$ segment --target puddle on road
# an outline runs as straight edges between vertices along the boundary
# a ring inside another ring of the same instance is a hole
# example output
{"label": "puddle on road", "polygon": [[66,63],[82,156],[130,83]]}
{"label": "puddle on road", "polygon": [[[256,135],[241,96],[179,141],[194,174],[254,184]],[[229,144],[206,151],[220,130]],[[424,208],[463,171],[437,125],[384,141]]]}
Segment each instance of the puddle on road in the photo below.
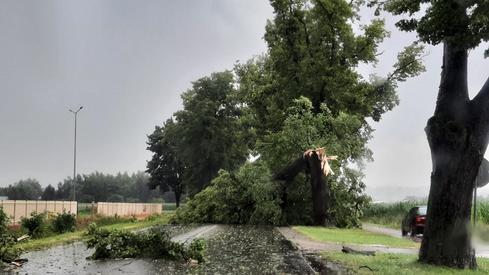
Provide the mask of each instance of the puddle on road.
{"label": "puddle on road", "polygon": [[165,260],[139,259],[126,259],[101,261],[85,260],[93,251],[87,249],[84,243],[79,242],[39,251],[34,251],[22,255],[30,261],[17,271],[21,274],[186,274],[190,273],[197,274],[207,273],[214,274],[308,274],[313,272],[300,253],[291,246],[276,229],[269,227],[223,226],[218,232],[208,238],[205,258],[206,262],[196,267],[190,267],[184,263]]}
{"label": "puddle on road", "polygon": [[[54,247],[43,250],[27,252],[20,257],[27,258],[28,262],[21,268],[16,271],[20,274],[159,274],[162,272],[174,273],[179,267],[177,263],[170,262],[162,264],[155,264],[155,260],[149,259],[129,259],[107,260],[87,260],[86,258],[92,255],[94,249],[88,249],[83,241]],[[195,226],[163,225],[162,227],[169,232],[170,236],[175,236],[192,230]],[[160,266],[165,266],[165,271],[161,270]],[[163,260],[157,260],[161,262],[166,262]]]}

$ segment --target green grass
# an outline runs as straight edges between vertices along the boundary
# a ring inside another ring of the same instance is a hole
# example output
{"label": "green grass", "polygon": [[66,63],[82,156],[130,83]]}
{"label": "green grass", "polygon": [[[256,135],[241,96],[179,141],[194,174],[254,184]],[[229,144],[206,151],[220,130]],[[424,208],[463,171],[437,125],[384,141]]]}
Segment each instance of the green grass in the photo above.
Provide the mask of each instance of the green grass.
{"label": "green grass", "polygon": [[[381,253],[374,256],[367,256],[347,254],[339,252],[325,252],[321,255],[328,260],[338,263],[347,268],[352,272],[359,274],[381,274],[412,275],[435,274],[489,274],[489,259],[477,259],[478,269],[474,271],[472,270],[462,270],[433,266],[417,262],[417,255],[397,254],[385,254]],[[367,266],[373,270],[371,271],[364,267]]]}
{"label": "green grass", "polygon": [[348,244],[371,245],[383,245],[391,247],[406,248],[416,248],[420,245],[408,239],[398,238],[382,234],[369,232],[361,229],[344,229],[320,227],[298,226],[293,228],[301,233],[302,233],[314,240],[333,243]]}
{"label": "green grass", "polygon": [[[68,243],[81,240],[85,238],[86,229],[82,229],[74,232],[70,232],[61,234],[38,239],[33,239],[17,244],[16,246],[24,251],[35,250],[61,244]],[[109,225],[102,226],[102,228],[112,229],[129,230],[134,230],[138,229],[152,226],[160,224],[167,224],[170,217],[170,215],[166,215],[146,219],[139,221],[125,221]]]}
{"label": "green grass", "polygon": [[[164,203],[163,206],[163,211],[172,211],[176,210],[176,203]],[[182,206],[181,204],[180,206]]]}

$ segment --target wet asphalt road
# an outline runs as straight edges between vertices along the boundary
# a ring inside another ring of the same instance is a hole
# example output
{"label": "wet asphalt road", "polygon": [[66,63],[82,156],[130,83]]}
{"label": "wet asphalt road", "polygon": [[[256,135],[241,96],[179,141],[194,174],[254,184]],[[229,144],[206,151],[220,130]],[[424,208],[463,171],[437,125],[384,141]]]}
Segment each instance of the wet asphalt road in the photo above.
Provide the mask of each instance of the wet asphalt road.
{"label": "wet asphalt road", "polygon": [[302,256],[301,252],[290,246],[278,230],[272,227],[230,226],[207,225],[194,228],[174,236],[172,240],[187,243],[196,238],[207,238],[207,246],[205,256],[205,263],[194,266],[184,263],[165,260],[141,259],[89,260],[85,259],[92,254],[93,250],[87,248],[83,242],[79,242],[53,247],[43,250],[25,253],[22,257],[29,260],[24,266],[16,271],[20,274],[190,274],[314,274],[313,270]]}

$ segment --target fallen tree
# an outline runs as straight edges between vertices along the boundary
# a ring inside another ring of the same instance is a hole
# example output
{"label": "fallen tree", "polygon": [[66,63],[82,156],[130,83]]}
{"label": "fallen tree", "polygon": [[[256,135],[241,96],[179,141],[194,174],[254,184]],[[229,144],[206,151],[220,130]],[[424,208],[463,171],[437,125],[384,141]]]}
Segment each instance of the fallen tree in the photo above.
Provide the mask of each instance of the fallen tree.
{"label": "fallen tree", "polygon": [[149,258],[161,258],[180,261],[193,261],[203,262],[204,241],[199,239],[192,241],[189,246],[176,242],[172,241],[168,233],[163,228],[154,228],[142,233],[136,233],[128,231],[101,229],[94,224],[90,224],[88,233],[87,247],[96,249],[90,259],[136,258],[146,257]]}

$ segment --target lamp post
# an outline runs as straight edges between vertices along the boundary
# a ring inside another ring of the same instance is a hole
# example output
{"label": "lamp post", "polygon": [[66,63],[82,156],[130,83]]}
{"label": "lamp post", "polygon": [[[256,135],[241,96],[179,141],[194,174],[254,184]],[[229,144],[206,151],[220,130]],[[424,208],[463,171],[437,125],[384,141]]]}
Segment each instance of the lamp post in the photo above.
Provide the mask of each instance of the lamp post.
{"label": "lamp post", "polygon": [[74,114],[74,154],[73,173],[73,201],[76,201],[76,152],[77,124],[77,115],[83,108],[83,106],[81,106],[75,111],[69,109],[70,112]]}

